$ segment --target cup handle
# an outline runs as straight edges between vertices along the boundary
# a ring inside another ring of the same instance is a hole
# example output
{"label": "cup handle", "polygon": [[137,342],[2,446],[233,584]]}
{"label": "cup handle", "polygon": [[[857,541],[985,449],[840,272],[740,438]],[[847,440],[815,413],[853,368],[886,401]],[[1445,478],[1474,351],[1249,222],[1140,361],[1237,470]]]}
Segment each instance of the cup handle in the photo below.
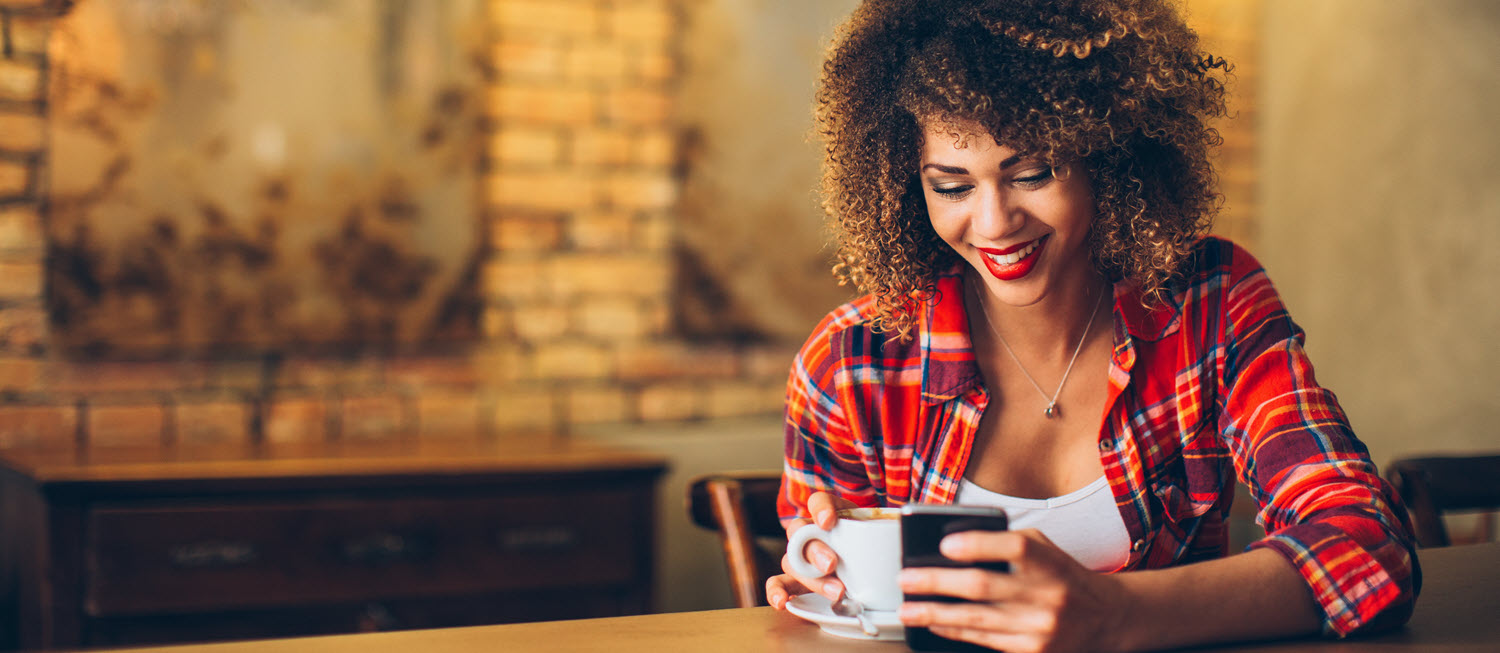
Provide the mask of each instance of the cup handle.
{"label": "cup handle", "polygon": [[819,578],[826,575],[824,571],[818,568],[805,557],[805,548],[810,541],[817,540],[828,543],[829,533],[813,524],[807,524],[794,531],[788,543],[788,563],[796,575],[806,578]]}

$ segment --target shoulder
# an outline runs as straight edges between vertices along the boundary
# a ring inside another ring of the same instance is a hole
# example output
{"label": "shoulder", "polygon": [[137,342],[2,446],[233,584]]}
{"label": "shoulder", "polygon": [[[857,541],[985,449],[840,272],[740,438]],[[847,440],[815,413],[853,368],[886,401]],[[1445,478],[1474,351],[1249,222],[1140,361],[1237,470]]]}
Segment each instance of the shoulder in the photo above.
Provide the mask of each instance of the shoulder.
{"label": "shoulder", "polygon": [[843,349],[837,344],[851,338],[864,338],[873,334],[874,307],[875,301],[873,295],[866,295],[841,305],[827,314],[812,331],[799,353],[799,358],[804,362],[818,361],[832,359],[837,351]]}
{"label": "shoulder", "polygon": [[1280,296],[1261,263],[1243,247],[1225,238],[1208,236],[1200,239],[1184,269],[1181,286],[1174,294],[1175,307],[1191,320],[1221,323],[1233,337],[1252,337],[1278,341],[1300,336],[1300,330],[1291,319]]}
{"label": "shoulder", "polygon": [[874,297],[867,295],[845,304],[828,313],[813,331],[797,355],[796,368],[812,382],[821,385],[832,383],[840,374],[853,373],[867,379],[875,378],[877,370],[908,370],[922,359],[923,344],[929,336],[929,320],[926,314],[921,318],[908,339],[902,339],[894,333],[877,330],[875,324],[877,314]]}
{"label": "shoulder", "polygon": [[1203,333],[1217,332],[1226,321],[1231,325],[1285,315],[1285,310],[1259,261],[1240,245],[1221,237],[1207,236],[1197,241],[1159,301],[1140,297],[1138,286],[1130,289],[1137,301],[1127,301],[1120,307],[1132,334],[1155,340],[1184,328]]}
{"label": "shoulder", "polygon": [[1259,261],[1246,249],[1231,240],[1217,236],[1204,236],[1198,240],[1188,258],[1184,263],[1180,277],[1181,291],[1207,283],[1228,287],[1249,277],[1264,276],[1264,269]]}
{"label": "shoulder", "polygon": [[875,299],[873,295],[866,295],[841,305],[828,313],[824,317],[815,328],[810,339],[816,339],[822,337],[827,337],[852,330],[869,330],[875,315]]}
{"label": "shoulder", "polygon": [[1252,309],[1258,305],[1263,309],[1267,303],[1275,304],[1275,310],[1281,310],[1279,297],[1262,264],[1246,249],[1233,241],[1217,236],[1205,236],[1198,241],[1180,270],[1178,277],[1170,286],[1174,308],[1180,310],[1193,304],[1217,306],[1230,313]]}

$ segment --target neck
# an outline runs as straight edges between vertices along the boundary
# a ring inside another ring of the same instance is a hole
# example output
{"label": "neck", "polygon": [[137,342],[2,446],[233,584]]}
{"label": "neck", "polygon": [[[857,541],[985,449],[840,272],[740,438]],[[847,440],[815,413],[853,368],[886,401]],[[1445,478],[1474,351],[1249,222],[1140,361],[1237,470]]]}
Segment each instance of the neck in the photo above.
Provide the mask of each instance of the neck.
{"label": "neck", "polygon": [[[976,274],[966,279],[967,294],[966,303],[970,317],[971,338],[989,341],[997,333],[1015,350],[1033,360],[1045,361],[1068,360],[1089,331],[1099,332],[1101,325],[1110,323],[1101,314],[1108,312],[1109,295],[1112,287],[1099,275],[1094,272],[1080,282],[1061,288],[1035,304],[1026,306],[1009,306],[996,301]],[[1095,323],[1089,328],[1091,317]]]}

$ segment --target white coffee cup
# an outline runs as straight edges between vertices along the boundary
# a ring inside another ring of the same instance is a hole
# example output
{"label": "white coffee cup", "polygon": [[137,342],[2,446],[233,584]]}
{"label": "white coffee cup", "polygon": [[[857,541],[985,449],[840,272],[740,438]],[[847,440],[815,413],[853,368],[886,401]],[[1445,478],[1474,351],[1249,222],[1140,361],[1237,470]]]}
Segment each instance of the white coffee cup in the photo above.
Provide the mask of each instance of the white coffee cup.
{"label": "white coffee cup", "polygon": [[825,573],[805,558],[807,544],[814,540],[823,541],[831,547],[839,558],[834,572],[846,588],[847,595],[867,610],[893,611],[898,609],[903,599],[898,577],[901,569],[901,539],[899,511],[891,508],[859,508],[839,511],[839,520],[830,532],[810,523],[794,531],[788,543],[789,564],[797,575],[808,578],[822,577]]}

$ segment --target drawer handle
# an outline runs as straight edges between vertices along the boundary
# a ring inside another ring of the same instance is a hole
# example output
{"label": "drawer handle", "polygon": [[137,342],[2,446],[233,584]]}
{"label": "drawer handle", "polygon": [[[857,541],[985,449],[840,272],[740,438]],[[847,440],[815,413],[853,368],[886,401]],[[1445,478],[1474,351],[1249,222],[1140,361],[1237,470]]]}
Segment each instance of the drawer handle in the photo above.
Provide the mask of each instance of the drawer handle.
{"label": "drawer handle", "polygon": [[552,553],[566,551],[575,548],[579,539],[577,532],[571,528],[558,526],[537,526],[504,530],[499,532],[497,537],[501,548],[507,552],[526,553]]}
{"label": "drawer handle", "polygon": [[204,541],[172,547],[168,553],[173,567],[195,569],[202,568],[242,566],[257,561],[259,555],[254,545],[249,542]]}
{"label": "drawer handle", "polygon": [[422,539],[389,532],[383,532],[345,542],[341,550],[345,562],[357,564],[386,564],[415,561],[427,558],[432,549],[431,545]]}
{"label": "drawer handle", "polygon": [[356,630],[363,633],[395,630],[401,626],[400,622],[385,605],[377,603],[371,603],[366,605],[357,618]]}

